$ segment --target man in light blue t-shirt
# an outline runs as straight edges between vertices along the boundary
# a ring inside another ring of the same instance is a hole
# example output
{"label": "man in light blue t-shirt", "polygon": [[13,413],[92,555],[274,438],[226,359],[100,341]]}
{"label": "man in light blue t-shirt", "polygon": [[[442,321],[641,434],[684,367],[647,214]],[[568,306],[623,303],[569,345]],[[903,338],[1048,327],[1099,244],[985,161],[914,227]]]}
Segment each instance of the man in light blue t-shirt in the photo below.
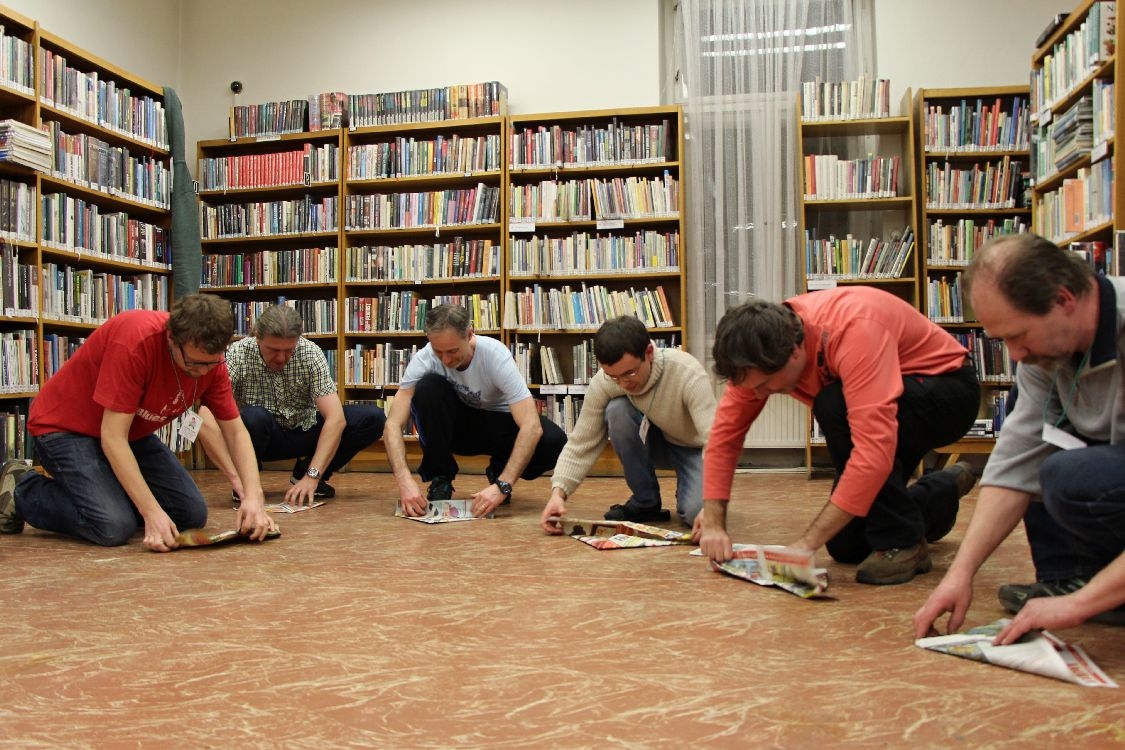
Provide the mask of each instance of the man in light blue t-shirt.
{"label": "man in light blue t-shirt", "polygon": [[[442,304],[426,314],[425,329],[429,344],[411,358],[387,418],[384,440],[387,456],[399,487],[403,511],[416,516],[424,513],[430,500],[451,499],[458,466],[455,455],[486,455],[491,457],[486,471],[488,486],[472,495],[474,516],[483,516],[510,499],[513,485],[519,478],[533,479],[552,469],[567,440],[560,427],[541,415],[508,349],[499,341],[474,334],[467,309],[460,306]],[[403,429],[413,416],[424,456],[417,473],[431,485],[424,498],[406,461]]]}

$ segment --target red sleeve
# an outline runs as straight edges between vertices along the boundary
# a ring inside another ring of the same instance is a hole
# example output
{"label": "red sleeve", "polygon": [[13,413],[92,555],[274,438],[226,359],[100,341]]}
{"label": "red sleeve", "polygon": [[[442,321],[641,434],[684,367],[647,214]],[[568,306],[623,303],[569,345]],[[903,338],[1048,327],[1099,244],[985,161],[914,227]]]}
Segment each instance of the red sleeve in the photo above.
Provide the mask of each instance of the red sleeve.
{"label": "red sleeve", "polygon": [[843,510],[857,516],[866,516],[877,494],[886,482],[892,469],[898,441],[897,403],[903,392],[902,377],[895,337],[882,325],[866,319],[857,319],[850,324],[826,353],[830,368],[842,383],[853,445],[852,453],[832,495],[831,502]]}
{"label": "red sleeve", "polygon": [[729,500],[734,472],[741,454],[748,429],[764,408],[766,400],[760,398],[751,390],[728,383],[719,401],[704,454],[704,475],[703,498],[711,500]]}
{"label": "red sleeve", "polygon": [[214,368],[200,398],[201,403],[209,408],[218,420],[227,421],[234,419],[241,415],[233,395],[228,369],[225,364]]}

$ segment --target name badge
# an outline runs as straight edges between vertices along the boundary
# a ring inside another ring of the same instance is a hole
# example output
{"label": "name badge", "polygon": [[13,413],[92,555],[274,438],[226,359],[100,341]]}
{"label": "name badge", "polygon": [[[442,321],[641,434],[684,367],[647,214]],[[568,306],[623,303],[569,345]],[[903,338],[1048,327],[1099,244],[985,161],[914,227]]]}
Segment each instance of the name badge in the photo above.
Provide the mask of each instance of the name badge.
{"label": "name badge", "polygon": [[639,425],[639,434],[642,444],[647,444],[647,435],[649,430],[650,424],[649,418],[645,415]]}
{"label": "name badge", "polygon": [[1042,435],[1044,442],[1051,444],[1064,450],[1069,450],[1087,447],[1087,444],[1081,439],[1053,425],[1048,424],[1044,424]]}
{"label": "name badge", "polygon": [[189,408],[182,416],[182,420],[178,432],[179,435],[190,443],[194,443],[199,433],[203,423],[201,416]]}

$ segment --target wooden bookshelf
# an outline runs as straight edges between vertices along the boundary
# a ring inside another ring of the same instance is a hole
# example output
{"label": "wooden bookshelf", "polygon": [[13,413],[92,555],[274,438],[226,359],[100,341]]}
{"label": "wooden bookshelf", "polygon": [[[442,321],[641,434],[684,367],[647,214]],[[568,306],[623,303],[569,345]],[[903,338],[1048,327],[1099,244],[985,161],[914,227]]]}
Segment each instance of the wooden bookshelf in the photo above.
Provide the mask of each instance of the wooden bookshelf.
{"label": "wooden bookshelf", "polygon": [[[907,89],[900,103],[900,113],[879,117],[865,116],[810,120],[803,118],[803,102],[798,103],[798,168],[802,178],[800,228],[803,241],[804,291],[809,291],[848,284],[870,285],[886,290],[920,309],[916,239],[917,197],[914,164],[914,120],[911,114],[911,91]],[[823,439],[818,434],[810,413],[806,444],[806,468],[810,477],[832,468]],[[877,177],[893,172],[894,179],[874,179],[870,182],[836,180],[837,173],[860,174],[869,171]]]}
{"label": "wooden bookshelf", "polygon": [[683,347],[686,334],[683,185],[683,117],[679,106],[562,112],[514,116],[510,119],[507,169],[504,328],[505,337],[545,414],[567,429],[572,425],[590,377],[597,371],[591,340],[603,321],[621,314],[638,314],[659,345]]}
{"label": "wooden bookshelf", "polygon": [[[1006,396],[1014,377],[1014,366],[1002,341],[988,338],[976,321],[961,285],[961,276],[977,250],[994,236],[1031,231],[1029,90],[1027,86],[992,87],[921,89],[916,92],[917,170],[919,177],[919,240],[923,309],[927,316],[960,340],[972,354],[982,386],[982,399],[979,417],[996,426],[1002,421]],[[983,435],[962,440],[971,450],[942,450],[946,453],[986,452],[995,438]]]}

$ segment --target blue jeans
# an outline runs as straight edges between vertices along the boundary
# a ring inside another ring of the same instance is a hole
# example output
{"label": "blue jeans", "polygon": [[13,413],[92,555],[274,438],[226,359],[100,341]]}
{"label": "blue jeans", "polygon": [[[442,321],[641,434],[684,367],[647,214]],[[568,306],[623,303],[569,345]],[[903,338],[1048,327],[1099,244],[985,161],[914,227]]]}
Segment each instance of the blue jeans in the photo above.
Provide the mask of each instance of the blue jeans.
{"label": "blue jeans", "polygon": [[683,523],[691,526],[702,507],[702,448],[680,446],[668,442],[661,430],[650,422],[646,440],[642,441],[639,428],[644,416],[626,397],[616,397],[606,405],[605,418],[611,443],[623,466],[626,482],[633,494],[628,503],[636,508],[659,509],[662,504],[660,487],[655,473],[655,469],[673,469],[677,476],[676,503],[677,514]]}
{"label": "blue jeans", "polygon": [[[240,409],[240,415],[250,435],[257,459],[263,461],[309,458],[314,454],[324,422],[323,416],[318,413],[316,425],[307,430],[282,428],[274,415],[264,408],[256,406],[248,406]],[[368,447],[382,436],[385,420],[384,411],[378,407],[365,405],[344,405],[345,427],[335,454],[326,468],[321,466],[321,481],[327,481],[332,474],[348,463],[357,453]]]}
{"label": "blue jeans", "polygon": [[[20,479],[15,490],[16,510],[32,527],[77,537],[105,546],[123,545],[143,524],[143,519],[117,479],[101,447],[101,439],[65,432],[57,432],[35,437],[37,457],[51,476],[46,477],[36,472],[27,472]],[[205,527],[207,519],[207,506],[202,494],[176,456],[153,434],[129,443],[142,475],[159,504],[179,530]]]}
{"label": "blue jeans", "polygon": [[1125,551],[1125,445],[1117,444],[1060,451],[1049,456],[1041,465],[1039,473],[1043,502],[1031,502],[1024,520],[1038,580],[1045,581],[1079,577],[1087,581]]}

